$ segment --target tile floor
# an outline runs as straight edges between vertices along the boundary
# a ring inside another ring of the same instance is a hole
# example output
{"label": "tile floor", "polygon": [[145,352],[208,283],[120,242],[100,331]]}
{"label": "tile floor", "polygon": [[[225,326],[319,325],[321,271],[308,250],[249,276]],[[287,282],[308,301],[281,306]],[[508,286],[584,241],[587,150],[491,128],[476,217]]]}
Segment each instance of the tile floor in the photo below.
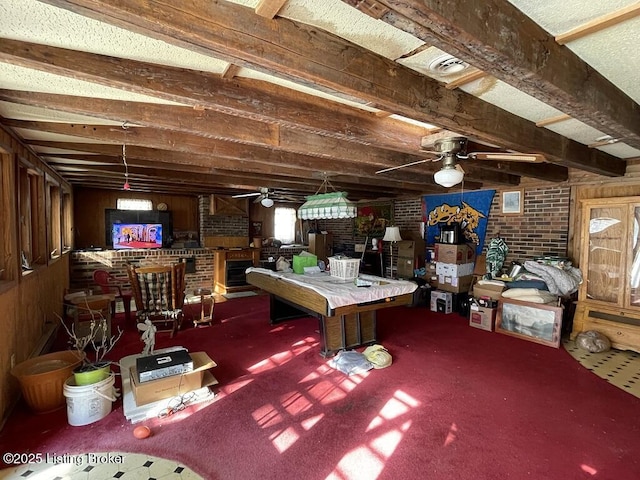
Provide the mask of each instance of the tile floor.
{"label": "tile floor", "polygon": [[606,352],[598,353],[591,353],[576,346],[575,342],[571,340],[565,340],[563,344],[568,353],[578,361],[583,366],[610,383],[626,391],[635,396],[640,398],[640,353],[635,352],[612,349]]}
{"label": "tile floor", "polygon": [[77,455],[58,458],[49,458],[47,463],[34,463],[17,466],[0,471],[0,479],[5,480],[43,479],[52,480],[105,480],[109,479],[134,480],[203,480],[201,477],[182,464],[172,461],[142,454],[115,452],[117,453],[98,453]]}

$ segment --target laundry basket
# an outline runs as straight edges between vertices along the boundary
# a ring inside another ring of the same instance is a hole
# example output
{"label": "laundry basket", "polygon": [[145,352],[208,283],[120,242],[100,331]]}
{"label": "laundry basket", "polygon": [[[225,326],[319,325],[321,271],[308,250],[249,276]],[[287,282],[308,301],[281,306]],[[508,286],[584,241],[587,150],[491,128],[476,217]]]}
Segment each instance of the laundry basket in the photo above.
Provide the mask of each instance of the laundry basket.
{"label": "laundry basket", "polygon": [[360,259],[354,259],[346,257],[329,257],[329,261],[330,273],[332,277],[337,277],[343,280],[348,281],[354,280],[358,277],[360,264]]}

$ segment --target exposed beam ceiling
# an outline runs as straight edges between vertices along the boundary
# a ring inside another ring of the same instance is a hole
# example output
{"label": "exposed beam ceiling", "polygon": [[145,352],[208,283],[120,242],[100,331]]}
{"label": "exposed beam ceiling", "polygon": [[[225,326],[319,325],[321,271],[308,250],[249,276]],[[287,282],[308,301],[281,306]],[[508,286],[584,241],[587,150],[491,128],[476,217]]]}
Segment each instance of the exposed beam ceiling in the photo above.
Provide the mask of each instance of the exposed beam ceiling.
{"label": "exposed beam ceiling", "polygon": [[[14,130],[59,173],[74,184],[122,186],[121,144],[126,144],[131,177],[137,189],[172,191],[171,180],[195,193],[233,193],[265,186],[302,197],[315,192],[324,177],[354,198],[398,197],[446,191],[431,179],[441,164],[423,147],[429,140],[462,134],[470,139],[468,151],[540,153],[548,160],[544,167],[524,163],[462,160],[467,189],[518,185],[521,177],[553,182],[567,181],[570,168],[608,177],[624,176],[627,159],[640,154],[640,118],[637,101],[575,53],[556,42],[553,35],[516,7],[517,2],[443,2],[415,0],[328,0],[322,4],[301,0],[195,0],[179,3],[160,0],[24,0],[31,5],[0,7],[8,25],[0,28],[0,74],[11,73],[0,85],[0,123]],[[487,98],[487,84],[500,89],[505,84],[547,107],[535,118]],[[417,64],[439,48],[474,67],[450,79],[433,75]],[[131,52],[89,42],[84,46],[54,31],[64,25],[67,31],[108,32],[114,39],[130,35]],[[565,133],[567,125],[584,125],[598,140]],[[429,161],[378,176],[377,170],[423,160]],[[16,20],[11,15],[34,15],[32,32]],[[359,27],[363,39],[372,27],[381,38],[358,42]],[[616,28],[624,28],[634,15],[616,16]],[[167,49],[169,61],[143,53]],[[344,16],[352,31],[339,26]],[[55,12],[55,23],[44,25]]]}

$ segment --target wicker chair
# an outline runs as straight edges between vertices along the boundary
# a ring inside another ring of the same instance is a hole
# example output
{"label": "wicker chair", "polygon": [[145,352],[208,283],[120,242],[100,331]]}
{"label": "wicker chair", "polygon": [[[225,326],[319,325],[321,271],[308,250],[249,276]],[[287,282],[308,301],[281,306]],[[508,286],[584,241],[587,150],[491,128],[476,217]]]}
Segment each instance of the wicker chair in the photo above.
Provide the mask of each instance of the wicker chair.
{"label": "wicker chair", "polygon": [[177,333],[181,326],[183,318],[183,310],[185,295],[185,277],[186,263],[182,262],[166,266],[159,266],[139,267],[132,265],[128,265],[127,269],[136,305],[136,313],[138,322],[143,322],[148,319],[156,326],[158,332],[169,332],[171,337]]}

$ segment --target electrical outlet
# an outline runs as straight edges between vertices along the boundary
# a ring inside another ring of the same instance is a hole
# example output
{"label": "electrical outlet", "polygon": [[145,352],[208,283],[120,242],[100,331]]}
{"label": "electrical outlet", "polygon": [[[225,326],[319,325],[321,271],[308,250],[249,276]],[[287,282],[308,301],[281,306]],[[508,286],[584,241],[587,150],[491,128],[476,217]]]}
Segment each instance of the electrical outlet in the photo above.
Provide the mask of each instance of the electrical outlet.
{"label": "electrical outlet", "polygon": [[12,370],[15,366],[16,362],[16,358],[15,354],[12,354],[10,358],[10,367]]}

